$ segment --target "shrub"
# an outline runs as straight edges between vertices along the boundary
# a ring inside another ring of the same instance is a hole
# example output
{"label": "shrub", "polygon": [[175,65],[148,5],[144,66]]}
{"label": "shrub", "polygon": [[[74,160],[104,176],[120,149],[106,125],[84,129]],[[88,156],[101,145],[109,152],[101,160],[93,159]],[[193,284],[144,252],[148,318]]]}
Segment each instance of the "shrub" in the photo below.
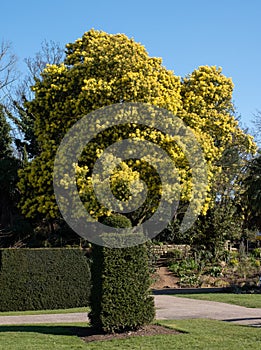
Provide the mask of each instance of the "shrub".
{"label": "shrub", "polygon": [[179,277],[183,276],[184,275],[191,275],[199,271],[199,266],[196,261],[192,258],[187,258],[181,261],[173,262],[169,267],[170,271],[171,271]]}
{"label": "shrub", "polygon": [[0,252],[0,311],[9,311],[51,309],[79,307],[88,306],[90,291],[90,270],[88,262],[83,252],[79,249],[2,249]]}
{"label": "shrub", "polygon": [[204,274],[209,275],[212,277],[218,277],[222,275],[222,267],[220,266],[214,266],[216,265],[207,267],[205,271],[204,270]]}
{"label": "shrub", "polygon": [[188,287],[197,286],[200,284],[200,280],[199,276],[195,274],[190,274],[192,275],[182,275],[180,278],[179,284],[181,287],[185,287],[190,286]]}
{"label": "shrub", "polygon": [[252,255],[256,258],[261,258],[261,248],[255,248],[254,250],[253,248]]}
{"label": "shrub", "polygon": [[[148,324],[154,319],[155,311],[153,297],[149,296],[150,278],[148,262],[148,252],[145,244],[124,248],[111,248],[94,245],[92,253],[92,263],[91,267],[92,277],[92,288],[90,301],[91,309],[89,316],[92,326],[101,329],[106,332],[118,332],[137,329],[141,326]],[[119,238],[112,234],[108,234],[105,238],[113,240]],[[131,237],[135,239],[134,232]]]}
{"label": "shrub", "polygon": [[114,227],[117,228],[126,228],[131,227],[131,222],[128,218],[123,215],[119,214],[116,214],[109,216],[103,219],[102,222],[104,224],[108,226]]}
{"label": "shrub", "polygon": [[235,258],[231,258],[233,259],[230,259],[229,264],[232,266],[238,266],[239,264],[239,259]]}
{"label": "shrub", "polygon": [[172,249],[172,250],[168,252],[165,256],[166,258],[171,259],[177,260],[180,259],[184,258],[184,252],[180,249]]}

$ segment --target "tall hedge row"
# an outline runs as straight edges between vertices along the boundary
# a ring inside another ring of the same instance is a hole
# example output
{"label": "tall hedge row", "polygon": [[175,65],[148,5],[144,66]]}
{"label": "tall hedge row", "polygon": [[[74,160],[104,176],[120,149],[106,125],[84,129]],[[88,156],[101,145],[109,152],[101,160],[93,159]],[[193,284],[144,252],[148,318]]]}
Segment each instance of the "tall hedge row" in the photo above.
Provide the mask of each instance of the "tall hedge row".
{"label": "tall hedge row", "polygon": [[142,326],[148,324],[154,319],[155,311],[153,298],[149,295],[150,277],[148,263],[148,253],[145,245],[134,246],[125,248],[110,248],[94,245],[92,253],[92,263],[91,267],[92,283],[92,288],[90,300],[91,310],[89,316],[92,326],[101,329],[106,332],[118,332],[137,329]]}
{"label": "tall hedge row", "polygon": [[90,288],[90,270],[88,261],[83,252],[79,249],[44,249],[0,249],[0,311],[36,310],[80,307],[87,306],[89,302]]}

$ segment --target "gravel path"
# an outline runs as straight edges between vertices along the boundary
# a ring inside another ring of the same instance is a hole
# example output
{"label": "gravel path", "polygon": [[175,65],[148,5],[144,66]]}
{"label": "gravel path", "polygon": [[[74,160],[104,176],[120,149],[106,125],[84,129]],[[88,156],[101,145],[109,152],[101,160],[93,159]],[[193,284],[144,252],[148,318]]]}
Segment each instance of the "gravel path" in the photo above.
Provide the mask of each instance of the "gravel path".
{"label": "gravel path", "polygon": [[[261,327],[261,308],[254,309],[245,307],[217,302],[190,299],[186,298],[176,297],[168,295],[155,295],[156,313],[156,319],[177,319],[204,318],[227,321],[239,324]],[[72,313],[68,314],[53,314],[35,315],[13,316],[0,316],[0,325],[23,324],[52,323],[87,322],[87,313]]]}

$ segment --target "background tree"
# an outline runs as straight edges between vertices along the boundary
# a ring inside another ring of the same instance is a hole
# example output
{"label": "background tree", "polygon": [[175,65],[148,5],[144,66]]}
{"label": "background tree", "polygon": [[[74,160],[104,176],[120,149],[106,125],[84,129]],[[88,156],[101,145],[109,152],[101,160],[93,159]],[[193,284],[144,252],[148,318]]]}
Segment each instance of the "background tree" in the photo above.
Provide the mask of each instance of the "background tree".
{"label": "background tree", "polygon": [[40,50],[32,57],[29,57],[24,60],[27,68],[27,74],[21,78],[15,89],[9,96],[10,103],[7,110],[8,116],[12,121],[16,127],[17,131],[17,135],[14,140],[17,149],[20,155],[27,158],[32,158],[40,154],[40,150],[34,130],[34,124],[35,118],[33,114],[29,112],[25,106],[26,102],[32,100],[34,97],[34,93],[31,88],[35,83],[37,81],[41,80],[41,73],[47,65],[58,64],[62,61],[64,54],[64,49],[57,43],[53,41],[47,42],[46,40],[42,42]]}
{"label": "background tree", "polygon": [[17,59],[16,57],[12,52],[11,43],[2,41],[0,45],[0,101],[3,102],[3,98],[6,96],[7,92],[7,88],[15,81],[17,77],[16,64]]}
{"label": "background tree", "polygon": [[[0,203],[0,246],[9,246],[20,239],[20,235],[22,232],[22,226],[18,229],[16,220],[18,219],[19,213],[17,209],[17,205],[19,200],[19,193],[17,188],[18,176],[17,172],[21,166],[21,162],[13,156],[12,145],[12,139],[10,133],[11,129],[6,119],[3,106],[0,106],[0,184],[1,188]],[[16,226],[17,230],[14,230]]]}
{"label": "background tree", "polygon": [[[250,234],[251,239],[251,232],[253,238],[257,230],[261,230],[261,176],[260,178],[261,170],[261,153],[260,147],[254,157],[248,157],[247,161],[243,170],[241,180],[239,183],[240,191],[237,196],[239,204],[238,211],[243,218],[244,224],[243,226],[245,231],[244,238],[248,239]],[[261,115],[260,111],[258,111],[253,121],[255,128],[253,131],[254,136],[258,146],[260,146],[260,142],[261,128]]]}
{"label": "background tree", "polygon": [[255,115],[253,122],[255,128],[254,129],[253,133],[257,142],[259,145],[260,147],[261,141],[261,112],[259,109]]}
{"label": "background tree", "polygon": [[259,149],[257,156],[250,160],[246,171],[246,175],[242,182],[242,192],[241,192],[242,210],[244,215],[246,227],[253,230],[257,229],[261,230],[261,153]]}
{"label": "background tree", "polygon": [[12,128],[8,121],[11,114],[9,107],[8,98],[13,91],[14,84],[18,78],[18,73],[16,69],[16,64],[17,58],[12,52],[11,44],[7,42],[2,42],[0,46],[0,186],[1,190],[0,199],[0,247],[8,247],[21,244],[21,242],[26,236],[30,235],[30,227],[25,221],[17,207],[20,197],[20,195],[17,187],[18,177],[18,171],[22,165],[21,161],[16,156],[16,151],[13,136],[13,123]]}
{"label": "background tree", "polygon": [[221,168],[220,172],[216,174],[212,191],[213,199],[213,206],[209,208],[206,216],[199,219],[194,229],[193,236],[193,243],[199,246],[204,247],[214,255],[216,255],[224,249],[224,244],[226,240],[235,241],[240,241],[245,234],[244,225],[244,216],[237,210],[241,207],[242,203],[239,195],[242,191],[242,182],[245,177],[246,168],[250,157],[245,144],[241,143],[237,143],[235,137],[233,144],[228,144],[218,163]]}
{"label": "background tree", "polygon": [[6,157],[10,157],[12,154],[12,148],[11,143],[12,145],[12,139],[10,134],[11,128],[6,119],[6,117],[4,112],[4,108],[1,104],[0,107],[0,159],[2,159]]}
{"label": "background tree", "polygon": [[[2,45],[5,56],[5,64],[0,65],[9,71],[1,70],[5,88],[5,98],[2,110],[4,117],[11,121],[12,129],[13,155],[1,161],[1,185],[6,194],[2,196],[2,200],[6,205],[7,197],[9,198],[9,205],[2,208],[5,210],[5,222],[0,245],[5,246],[23,245],[38,246],[46,245],[46,241],[50,234],[50,225],[45,220],[41,221],[27,221],[21,216],[17,206],[20,197],[20,193],[16,186],[18,178],[17,171],[22,167],[32,158],[39,154],[40,150],[34,130],[34,115],[28,112],[24,104],[33,98],[34,94],[31,88],[37,79],[41,79],[41,71],[45,68],[47,64],[57,64],[63,59],[64,51],[57,43],[44,41],[41,45],[41,49],[36,53],[34,57],[26,58],[25,62],[27,69],[27,75],[21,76],[19,81],[15,69],[15,63],[16,59],[14,55],[8,53],[11,49],[9,44]],[[63,244],[57,236],[50,244],[55,245],[67,244],[75,235],[63,225],[65,240]],[[2,138],[1,141],[11,137],[9,132],[4,132],[6,138]],[[32,230],[31,223],[35,226],[34,233]],[[9,209],[12,202],[12,210]],[[69,240],[65,238],[69,235]],[[12,220],[10,215],[12,211]]]}

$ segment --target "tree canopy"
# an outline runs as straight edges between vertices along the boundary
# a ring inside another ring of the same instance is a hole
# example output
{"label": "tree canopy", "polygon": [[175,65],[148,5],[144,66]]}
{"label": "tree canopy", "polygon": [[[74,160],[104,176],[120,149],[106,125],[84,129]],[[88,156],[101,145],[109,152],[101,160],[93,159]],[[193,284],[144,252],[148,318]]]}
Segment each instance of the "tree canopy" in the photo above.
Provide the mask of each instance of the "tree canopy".
{"label": "tree canopy", "polygon": [[[233,85],[231,79],[224,76],[220,68],[205,66],[200,67],[182,79],[164,67],[160,58],[150,57],[143,46],[122,34],[112,35],[101,31],[91,30],[73,43],[66,45],[66,57],[62,63],[47,65],[33,87],[35,96],[32,100],[25,103],[25,107],[34,117],[34,131],[41,152],[21,170],[19,187],[22,194],[21,209],[27,217],[39,217],[56,218],[59,214],[53,191],[52,181],[54,158],[61,140],[72,125],[85,115],[102,107],[125,102],[140,102],[163,108],[182,119],[193,132],[201,147],[207,164],[208,185],[206,200],[201,212],[206,213],[214,198],[213,189],[215,177],[222,171],[220,161],[226,149],[236,144],[243,152],[250,153],[256,150],[252,138],[241,130],[235,118],[232,101]],[[97,217],[109,214],[106,210],[97,205],[97,200],[90,193],[88,183],[94,162],[110,143],[127,138],[136,138],[155,142],[167,152],[178,167],[181,186],[181,201],[187,203],[191,197],[191,170],[183,152],[174,140],[169,140],[167,135],[158,130],[138,125],[132,125],[131,120],[127,126],[111,129],[98,136],[88,147],[77,166],[79,191],[83,193],[82,197],[89,211],[93,210]],[[148,171],[148,165],[139,168],[136,159],[122,163],[115,173],[115,190],[122,193],[126,192],[126,187],[119,187],[123,178],[125,184],[137,177],[149,180],[153,171]]]}

